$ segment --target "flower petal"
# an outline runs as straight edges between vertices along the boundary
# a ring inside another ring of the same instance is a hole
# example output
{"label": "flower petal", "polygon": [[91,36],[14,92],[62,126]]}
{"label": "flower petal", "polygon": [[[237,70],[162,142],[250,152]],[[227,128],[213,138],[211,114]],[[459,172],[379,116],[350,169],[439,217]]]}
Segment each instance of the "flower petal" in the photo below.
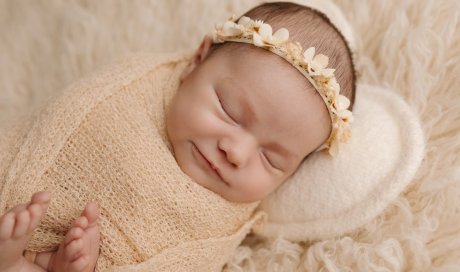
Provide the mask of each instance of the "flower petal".
{"label": "flower petal", "polygon": [[335,71],[336,70],[331,68],[327,68],[322,70],[322,75],[325,77],[329,78],[333,77]]}
{"label": "flower petal", "polygon": [[337,97],[339,95],[340,91],[340,86],[336,80],[336,78],[334,77],[330,79],[327,85],[327,88],[334,91],[335,96]]}
{"label": "flower petal", "polygon": [[259,47],[264,46],[264,41],[263,41],[261,36],[255,32],[253,32],[253,43],[254,45]]}
{"label": "flower petal", "polygon": [[337,106],[339,106],[339,110],[343,110],[348,108],[350,104],[350,102],[348,98],[342,95],[339,95],[338,100],[339,105]]}
{"label": "flower petal", "polygon": [[338,115],[339,115],[341,119],[343,119],[344,122],[349,122],[350,124],[353,120],[353,116],[351,111],[347,110],[341,110]]}
{"label": "flower petal", "polygon": [[280,28],[282,29],[278,29],[273,35],[273,37],[277,42],[282,43],[288,40],[289,38],[289,31],[285,28]]}
{"label": "flower petal", "polygon": [[229,21],[227,21],[223,26],[223,32],[222,30],[224,36],[234,36],[238,35],[242,33],[241,29],[233,22]]}
{"label": "flower petal", "polygon": [[270,25],[268,24],[262,24],[259,30],[259,34],[264,38],[262,39],[266,39],[270,40],[272,35],[272,29]]}
{"label": "flower petal", "polygon": [[328,64],[329,58],[326,56],[322,54],[319,54],[314,57],[313,62],[314,62],[321,68],[326,68]]}
{"label": "flower petal", "polygon": [[239,19],[238,24],[241,25],[246,26],[252,23],[252,21],[249,17],[243,16]]}
{"label": "flower petal", "polygon": [[338,153],[339,149],[338,143],[337,141],[333,141],[328,149],[329,154],[333,157],[336,157]]}
{"label": "flower petal", "polygon": [[315,53],[315,47],[311,47],[307,49],[303,54],[304,57],[306,62],[309,63],[311,62]]}

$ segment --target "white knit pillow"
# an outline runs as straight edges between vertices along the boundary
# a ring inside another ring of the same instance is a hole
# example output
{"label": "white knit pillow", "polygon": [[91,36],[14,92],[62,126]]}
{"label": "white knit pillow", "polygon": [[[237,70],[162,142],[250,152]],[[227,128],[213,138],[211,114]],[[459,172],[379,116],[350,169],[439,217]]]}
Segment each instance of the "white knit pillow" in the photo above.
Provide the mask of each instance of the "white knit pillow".
{"label": "white knit pillow", "polygon": [[254,232],[265,237],[283,237],[292,241],[299,241],[328,238],[346,233],[360,227],[383,211],[387,205],[401,193],[413,178],[423,158],[425,142],[419,120],[409,105],[393,91],[376,86],[358,85],[354,110],[354,121],[351,126],[352,136],[348,143],[342,145],[338,157],[332,158],[319,152],[311,155],[300,167],[294,175],[266,199],[262,201],[258,209],[268,213],[268,222],[254,227]]}

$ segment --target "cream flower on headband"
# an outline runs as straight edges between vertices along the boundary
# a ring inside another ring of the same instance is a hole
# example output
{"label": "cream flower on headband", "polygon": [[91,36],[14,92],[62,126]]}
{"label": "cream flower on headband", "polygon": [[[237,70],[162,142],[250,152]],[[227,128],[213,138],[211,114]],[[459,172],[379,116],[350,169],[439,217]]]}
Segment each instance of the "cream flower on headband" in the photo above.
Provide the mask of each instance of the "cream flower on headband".
{"label": "cream flower on headband", "polygon": [[329,60],[330,59],[326,56],[322,54],[317,54],[315,57],[315,48],[313,47],[309,47],[303,54],[303,61],[307,64],[307,68],[311,76],[323,76],[327,78],[329,78],[334,75],[333,74],[335,70],[336,69],[326,68],[328,64]]}
{"label": "cream flower on headband", "polygon": [[320,149],[325,148],[332,157],[337,155],[339,148],[339,143],[347,141],[351,135],[349,127],[353,120],[352,112],[348,110],[350,102],[347,97],[340,94],[340,87],[334,75],[335,69],[326,67],[329,63],[329,59],[326,55],[320,54],[315,55],[315,47],[310,47],[304,51],[299,42],[293,43],[289,41],[289,32],[286,28],[282,28],[273,33],[272,27],[261,20],[253,20],[243,15],[236,24],[234,16],[222,25],[217,25],[216,30],[213,34],[213,42],[220,43],[227,41],[249,43],[268,50],[284,58],[302,73],[319,93],[327,107],[332,121],[332,130],[329,137]]}
{"label": "cream flower on headband", "polygon": [[228,37],[233,36],[238,36],[242,34],[244,29],[242,26],[235,23],[231,21],[226,21],[223,26],[218,26],[216,27],[221,27],[222,31],[221,35],[224,36]]}
{"label": "cream flower on headband", "polygon": [[278,29],[273,35],[272,31],[272,27],[268,24],[264,24],[262,20],[252,20],[248,17],[243,16],[237,23],[230,21],[225,22],[222,27],[222,31],[221,35],[227,37],[235,37],[239,36],[243,34],[247,28],[253,30],[252,35],[254,45],[260,47],[269,46],[273,46],[288,42],[289,36],[289,31],[285,28]]}
{"label": "cream flower on headband", "polygon": [[258,32],[254,32],[253,35],[254,45],[261,47],[266,46],[273,46],[288,42],[289,37],[289,33],[287,29],[286,28],[282,28],[278,30],[272,35],[272,29],[270,25],[266,24],[262,24],[260,27]]}

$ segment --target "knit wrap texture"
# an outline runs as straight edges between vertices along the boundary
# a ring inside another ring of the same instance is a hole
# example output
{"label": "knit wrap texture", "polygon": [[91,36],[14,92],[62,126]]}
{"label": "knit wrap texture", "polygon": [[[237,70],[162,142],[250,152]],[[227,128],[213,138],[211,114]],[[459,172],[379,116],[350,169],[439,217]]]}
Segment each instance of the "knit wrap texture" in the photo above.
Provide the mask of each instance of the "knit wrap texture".
{"label": "knit wrap texture", "polygon": [[123,57],[102,70],[71,85],[50,100],[39,110],[18,122],[0,135],[0,212],[4,212],[18,204],[28,202],[34,192],[45,190],[51,192],[51,202],[46,214],[27,246],[27,250],[33,252],[56,250],[72,223],[79,215],[89,201],[96,200],[101,212],[98,222],[101,233],[100,252],[95,271],[220,271],[255,223],[260,223],[265,216],[262,212],[254,212],[259,202],[247,203],[233,203],[198,184],[183,173],[175,160],[166,134],[165,115],[172,99],[180,84],[179,77],[191,56],[190,52],[167,54],[138,53]]}

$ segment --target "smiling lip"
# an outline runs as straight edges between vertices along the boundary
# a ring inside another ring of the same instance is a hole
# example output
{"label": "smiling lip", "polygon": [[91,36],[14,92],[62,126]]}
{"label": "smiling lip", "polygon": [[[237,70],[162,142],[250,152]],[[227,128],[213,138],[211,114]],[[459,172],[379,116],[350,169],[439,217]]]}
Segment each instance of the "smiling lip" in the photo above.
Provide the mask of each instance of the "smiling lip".
{"label": "smiling lip", "polygon": [[198,154],[205,162],[208,168],[217,175],[220,179],[222,181],[226,184],[229,185],[222,177],[220,173],[218,168],[214,167],[212,163],[204,156],[195,144],[192,144],[194,149],[196,149],[196,150]]}

